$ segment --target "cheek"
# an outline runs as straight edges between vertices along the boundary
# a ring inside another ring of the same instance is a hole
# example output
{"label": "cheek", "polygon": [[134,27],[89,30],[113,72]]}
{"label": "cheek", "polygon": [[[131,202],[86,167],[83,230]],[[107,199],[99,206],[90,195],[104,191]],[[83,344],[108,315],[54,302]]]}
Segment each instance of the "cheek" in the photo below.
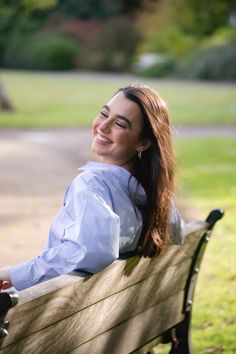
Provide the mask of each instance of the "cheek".
{"label": "cheek", "polygon": [[141,140],[140,139],[139,135],[135,134],[131,134],[127,133],[129,134],[124,134],[120,135],[119,140],[119,142],[125,147],[123,148],[127,148],[131,150],[136,150],[136,148],[140,143]]}
{"label": "cheek", "polygon": [[96,130],[96,129],[99,124],[99,120],[97,116],[93,121],[92,124],[92,130],[94,134]]}

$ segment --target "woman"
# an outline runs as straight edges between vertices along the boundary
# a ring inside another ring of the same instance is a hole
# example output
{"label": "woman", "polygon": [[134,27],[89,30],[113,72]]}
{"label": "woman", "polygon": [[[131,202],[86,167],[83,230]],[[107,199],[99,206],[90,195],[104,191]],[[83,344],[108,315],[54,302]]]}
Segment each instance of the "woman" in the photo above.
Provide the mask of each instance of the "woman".
{"label": "woman", "polygon": [[63,205],[55,219],[50,230],[47,242],[40,256],[18,265],[0,270],[0,288],[4,289],[14,286],[18,291],[67,272],[74,270],[80,270],[95,273],[111,263],[122,254],[135,252],[143,256],[155,256],[166,246],[169,240],[169,234],[178,242],[182,239],[183,223],[174,206],[174,158],[170,125],[166,105],[157,92],[146,86],[131,85],[119,90],[107,104],[103,106],[99,115],[95,118],[92,128],[93,135],[92,150],[99,158],[99,162],[90,162],[80,169],[84,171],[76,177],[68,189]]}

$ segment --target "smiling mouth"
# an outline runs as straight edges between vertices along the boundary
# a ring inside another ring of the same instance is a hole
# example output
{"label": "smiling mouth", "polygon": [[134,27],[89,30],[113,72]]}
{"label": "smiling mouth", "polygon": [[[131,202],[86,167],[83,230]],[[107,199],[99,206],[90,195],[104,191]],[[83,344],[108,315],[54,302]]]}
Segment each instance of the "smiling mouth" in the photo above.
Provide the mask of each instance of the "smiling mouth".
{"label": "smiling mouth", "polygon": [[99,133],[97,131],[96,138],[99,143],[105,144],[109,144],[113,142]]}

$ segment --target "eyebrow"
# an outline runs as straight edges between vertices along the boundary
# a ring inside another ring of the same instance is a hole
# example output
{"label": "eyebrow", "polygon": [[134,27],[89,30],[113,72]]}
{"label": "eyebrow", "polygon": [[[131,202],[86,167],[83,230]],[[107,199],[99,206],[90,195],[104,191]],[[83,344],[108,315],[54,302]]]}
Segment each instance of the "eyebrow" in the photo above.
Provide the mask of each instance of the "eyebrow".
{"label": "eyebrow", "polygon": [[[125,116],[119,114],[115,115],[119,118],[124,120],[129,126],[131,128],[132,125],[131,124],[130,120]],[[110,111],[110,107],[108,105],[104,105],[103,108],[108,109],[106,110]]]}

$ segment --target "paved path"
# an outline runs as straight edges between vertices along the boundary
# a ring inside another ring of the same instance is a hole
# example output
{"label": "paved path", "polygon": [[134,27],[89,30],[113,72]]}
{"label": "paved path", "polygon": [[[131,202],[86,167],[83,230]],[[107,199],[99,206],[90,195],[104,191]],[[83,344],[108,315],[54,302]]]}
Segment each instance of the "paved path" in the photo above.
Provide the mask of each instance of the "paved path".
{"label": "paved path", "polygon": [[[6,264],[20,262],[37,255],[45,240],[52,220],[61,205],[66,188],[77,173],[77,167],[93,157],[90,152],[90,129],[59,129],[57,130],[0,130],[0,165],[1,169],[0,178],[0,238],[1,242],[0,255],[0,264]],[[185,137],[196,138],[209,136],[226,137],[236,137],[236,126],[215,127],[180,127],[176,129],[175,134],[178,139]]]}
{"label": "paved path", "polygon": [[11,264],[23,261],[34,256],[38,253],[47,237],[49,227],[62,202],[65,190],[72,179],[78,172],[77,167],[84,163],[90,157],[89,152],[90,143],[89,142],[90,134],[88,130],[31,131],[1,131],[0,136],[0,164],[1,168],[0,179],[0,238],[1,242],[0,253],[0,265]]}

